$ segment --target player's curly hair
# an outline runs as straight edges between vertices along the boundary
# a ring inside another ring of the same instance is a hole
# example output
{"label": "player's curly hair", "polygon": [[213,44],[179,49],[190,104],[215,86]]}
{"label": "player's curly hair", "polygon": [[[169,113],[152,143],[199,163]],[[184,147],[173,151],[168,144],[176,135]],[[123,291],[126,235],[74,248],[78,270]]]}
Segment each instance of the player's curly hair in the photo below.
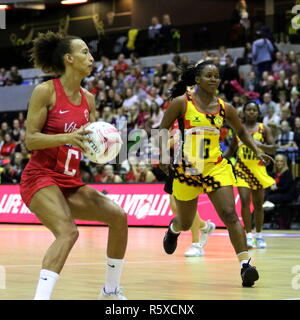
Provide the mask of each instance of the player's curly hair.
{"label": "player's curly hair", "polygon": [[196,84],[195,77],[201,74],[204,69],[207,65],[215,65],[212,61],[208,60],[197,64],[196,67],[194,64],[190,64],[187,66],[179,66],[178,68],[180,69],[181,73],[181,80],[176,83],[170,91],[170,94],[169,99],[171,100],[177,97],[182,95],[186,92],[187,88],[187,86],[192,86]]}
{"label": "player's curly hair", "polygon": [[37,37],[33,41],[33,46],[30,51],[30,55],[31,59],[34,63],[34,67],[42,69],[45,73],[60,75],[65,72],[65,66],[63,57],[67,53],[71,53],[71,41],[80,38],[75,36],[68,36],[64,37],[60,34],[49,31],[46,33],[39,33]]}

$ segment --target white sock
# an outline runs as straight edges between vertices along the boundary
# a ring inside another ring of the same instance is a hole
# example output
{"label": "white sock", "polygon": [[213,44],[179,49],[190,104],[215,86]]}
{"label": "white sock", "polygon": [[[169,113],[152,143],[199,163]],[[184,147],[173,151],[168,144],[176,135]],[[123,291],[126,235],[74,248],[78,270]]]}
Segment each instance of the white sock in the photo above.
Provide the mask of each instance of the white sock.
{"label": "white sock", "polygon": [[260,232],[261,233],[256,233],[256,238],[262,238],[262,233]]}
{"label": "white sock", "polygon": [[249,238],[253,238],[253,236],[252,232],[248,232],[250,233],[246,233],[246,237]]}
{"label": "white sock", "polygon": [[202,231],[206,231],[208,227],[208,224],[205,220],[205,226],[199,229]]}
{"label": "white sock", "polygon": [[175,234],[179,234],[180,232],[175,231],[173,227],[173,222],[170,226],[170,230]]}
{"label": "white sock", "polygon": [[106,275],[105,288],[105,292],[108,293],[115,292],[117,288],[119,288],[120,281],[123,264],[123,259],[119,259],[107,258],[107,268]]}
{"label": "white sock", "polygon": [[35,295],[34,300],[50,300],[53,289],[60,275],[52,271],[44,269],[43,268],[40,272],[40,276],[38,284]]}
{"label": "white sock", "polygon": [[241,268],[243,268],[243,264],[247,264],[248,262],[248,260],[243,260],[239,262],[241,263],[240,264]]}

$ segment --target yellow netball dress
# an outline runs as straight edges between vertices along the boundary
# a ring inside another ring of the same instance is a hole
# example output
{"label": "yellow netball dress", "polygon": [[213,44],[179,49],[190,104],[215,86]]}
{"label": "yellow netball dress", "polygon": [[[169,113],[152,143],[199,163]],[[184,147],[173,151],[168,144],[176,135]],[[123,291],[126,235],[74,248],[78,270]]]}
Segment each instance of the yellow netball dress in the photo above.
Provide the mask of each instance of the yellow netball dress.
{"label": "yellow netball dress", "polygon": [[189,93],[186,93],[186,109],[184,115],[178,119],[179,128],[181,133],[181,140],[180,147],[177,148],[173,166],[173,175],[172,194],[179,200],[186,201],[194,199],[201,193],[207,193],[215,190],[223,186],[234,185],[235,179],[232,166],[227,159],[222,158],[222,153],[219,142],[220,136],[220,130],[223,124],[225,118],[226,106],[223,100],[218,99],[219,105],[218,112],[213,114],[200,111],[197,107]]}
{"label": "yellow netball dress", "polygon": [[[236,187],[244,187],[249,188],[253,190],[264,189],[270,186],[275,183],[275,180],[267,174],[266,168],[261,161],[254,154],[252,150],[242,143],[237,136],[238,146],[237,157],[237,161],[235,165],[235,172],[237,179]],[[254,140],[264,143],[265,142],[264,133],[264,127],[263,123],[259,123],[257,131],[250,133]]]}

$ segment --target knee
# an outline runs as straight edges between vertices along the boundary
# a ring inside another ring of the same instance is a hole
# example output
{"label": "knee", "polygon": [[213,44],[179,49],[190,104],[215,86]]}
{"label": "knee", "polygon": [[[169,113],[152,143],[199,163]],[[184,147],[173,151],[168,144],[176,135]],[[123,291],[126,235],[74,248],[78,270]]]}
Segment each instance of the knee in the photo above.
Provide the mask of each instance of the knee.
{"label": "knee", "polygon": [[264,200],[256,200],[254,201],[253,199],[253,205],[256,210],[258,209],[258,210],[262,209],[263,201]]}
{"label": "knee", "polygon": [[75,243],[79,236],[79,232],[76,226],[69,226],[61,228],[58,233],[57,236],[58,237],[62,240],[66,242],[73,243]]}
{"label": "knee", "polygon": [[233,207],[228,207],[230,208],[224,208],[222,213],[223,221],[225,224],[227,226],[235,224],[238,222],[239,222],[239,220],[235,210]]}

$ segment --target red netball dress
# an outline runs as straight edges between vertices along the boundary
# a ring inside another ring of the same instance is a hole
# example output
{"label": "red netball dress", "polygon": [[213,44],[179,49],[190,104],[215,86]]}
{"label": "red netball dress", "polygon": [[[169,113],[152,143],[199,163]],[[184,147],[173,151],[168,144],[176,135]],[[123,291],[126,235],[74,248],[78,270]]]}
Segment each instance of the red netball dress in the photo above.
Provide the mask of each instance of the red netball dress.
{"label": "red netball dress", "polygon": [[[57,185],[61,190],[65,196],[75,191],[79,187],[85,185],[81,180],[79,167],[82,156],[81,150],[71,145],[64,145],[62,146],[33,151],[32,156],[29,162],[23,172],[20,185],[20,193],[24,203],[28,206],[34,194],[42,188],[52,185]],[[46,122],[41,132],[45,134],[55,134],[70,133],[78,129],[89,122],[89,117],[90,109],[83,91],[80,87],[80,92],[82,97],[81,104],[77,106],[71,103],[68,99],[61,84],[60,79],[53,79],[56,95],[56,101],[55,105],[48,113]]]}

